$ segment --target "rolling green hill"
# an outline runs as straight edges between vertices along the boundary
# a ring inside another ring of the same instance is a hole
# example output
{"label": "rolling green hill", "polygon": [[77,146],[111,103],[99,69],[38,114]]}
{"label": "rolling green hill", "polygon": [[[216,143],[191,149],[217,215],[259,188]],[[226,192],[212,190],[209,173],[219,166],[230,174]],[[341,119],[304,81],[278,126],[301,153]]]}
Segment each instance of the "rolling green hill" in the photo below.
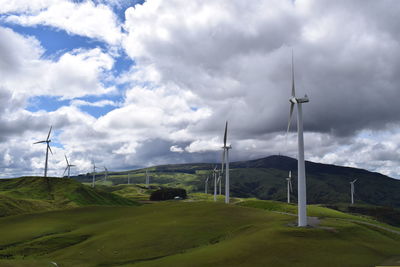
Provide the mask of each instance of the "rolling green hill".
{"label": "rolling green hill", "polygon": [[137,203],[115,194],[110,193],[103,190],[95,189],[84,185],[72,179],[54,178],[50,178],[46,179],[42,177],[21,177],[23,178],[5,179],[0,179],[0,216],[13,215],[29,212],[42,211],[64,208],[88,205],[137,205]]}
{"label": "rolling green hill", "polygon": [[50,262],[54,262],[61,266],[273,266],[320,267],[341,266],[358,267],[373,266],[384,263],[392,264],[400,260],[400,235],[369,224],[370,219],[344,214],[338,211],[316,206],[309,207],[313,216],[321,217],[314,227],[304,228],[293,227],[296,217],[281,212],[289,212],[296,207],[282,203],[258,200],[254,202],[241,202],[237,205],[230,205],[208,202],[179,202],[173,201],[132,207],[124,206],[115,207],[99,206],[83,207],[37,214],[27,214],[0,218],[0,266],[51,266]]}
{"label": "rolling green hill", "polygon": [[[350,187],[349,182],[357,178],[355,197],[356,203],[400,208],[400,181],[381,174],[355,168],[316,163],[306,161],[307,181],[307,197],[308,203],[323,203],[327,204],[340,203],[350,203]],[[296,178],[297,160],[283,156],[271,156],[265,158],[248,161],[234,162],[230,164],[231,194],[236,197],[254,197],[266,200],[286,200],[286,178],[290,170],[293,174],[293,189],[292,200],[296,201],[297,189]],[[204,180],[215,164],[200,163],[202,164],[184,164],[155,166],[148,169],[151,179],[151,183],[174,187],[183,187],[189,192],[204,192]],[[145,169],[127,171],[125,172],[109,172],[109,180],[114,184],[126,184],[129,172],[131,183],[143,184],[145,177]],[[76,177],[79,181],[92,181],[90,176],[81,175]],[[103,179],[101,172],[98,179]]]}

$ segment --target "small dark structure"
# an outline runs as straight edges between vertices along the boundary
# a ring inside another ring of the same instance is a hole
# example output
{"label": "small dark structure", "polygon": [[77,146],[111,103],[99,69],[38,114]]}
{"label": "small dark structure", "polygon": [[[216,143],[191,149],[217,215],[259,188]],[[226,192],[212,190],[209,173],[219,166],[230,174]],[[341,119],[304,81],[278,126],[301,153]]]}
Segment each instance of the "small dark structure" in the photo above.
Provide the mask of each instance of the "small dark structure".
{"label": "small dark structure", "polygon": [[187,195],[186,191],[185,189],[177,188],[170,188],[164,187],[166,188],[162,188],[155,191],[151,194],[150,199],[152,201],[156,201],[169,200],[173,199],[178,196],[179,197],[182,199],[186,199]]}

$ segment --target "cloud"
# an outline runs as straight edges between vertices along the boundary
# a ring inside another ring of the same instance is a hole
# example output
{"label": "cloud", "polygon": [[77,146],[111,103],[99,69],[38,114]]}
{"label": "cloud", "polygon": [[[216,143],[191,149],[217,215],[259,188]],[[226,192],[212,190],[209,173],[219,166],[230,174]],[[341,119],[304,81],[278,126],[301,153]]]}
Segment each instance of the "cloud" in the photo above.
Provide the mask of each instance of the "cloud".
{"label": "cloud", "polygon": [[113,12],[111,8],[103,4],[96,4],[91,1],[75,2],[62,0],[56,1],[22,1],[12,1],[3,5],[0,1],[0,12],[6,15],[2,18],[9,23],[13,23],[24,26],[29,26],[44,25],[64,30],[70,34],[74,34],[97,39],[104,41],[111,45],[117,45],[121,38],[121,31],[117,17]]}
{"label": "cloud", "polygon": [[[3,165],[7,170],[16,169],[42,168],[43,151],[38,148],[23,149],[28,143],[18,144],[18,138],[33,140],[38,132],[53,124],[57,130],[56,141],[63,145],[56,152],[51,164],[53,174],[62,164],[64,151],[80,164],[77,170],[90,169],[91,159],[112,169],[121,169],[158,164],[213,161],[220,161],[220,149],[225,122],[228,119],[228,142],[232,144],[231,160],[243,160],[279,153],[297,157],[296,133],[285,134],[288,116],[291,81],[291,50],[294,49],[296,88],[298,96],[309,95],[310,103],[304,104],[306,158],[311,160],[365,168],[400,177],[398,147],[400,130],[398,126],[400,107],[396,102],[399,97],[398,87],[400,80],[399,35],[396,26],[400,3],[382,1],[366,4],[360,1],[271,0],[246,2],[227,0],[215,1],[149,0],[128,8],[125,13],[124,34],[120,33],[119,24],[110,8],[103,5],[104,1],[76,3],[61,1],[65,14],[52,1],[18,6],[3,5],[2,13],[14,12],[13,16],[6,14],[2,19],[23,25],[46,25],[105,42],[114,46],[114,51],[124,50],[135,63],[129,70],[114,77],[111,73],[116,62],[111,54],[98,48],[73,50],[64,53],[58,59],[50,60],[43,57],[45,49],[35,37],[22,36],[6,28],[0,28],[5,39],[0,40],[0,69],[4,75],[0,97],[3,130],[0,137],[10,143],[1,147]],[[69,106],[59,108],[52,112],[30,112],[25,110],[27,95],[49,95],[71,100]],[[87,95],[106,95],[116,91],[118,87],[124,88],[123,100],[119,103],[103,100],[82,101],[75,98]],[[81,111],[79,107],[115,105],[115,109],[97,119]],[[102,23],[94,25],[100,14],[105,14]],[[114,8],[120,8],[125,3],[115,2]]]}
{"label": "cloud", "polygon": [[37,39],[33,37],[23,36],[7,28],[0,27],[0,34],[4,37],[0,41],[0,55],[5,55],[0,58],[0,69],[4,75],[2,77],[2,87],[18,94],[28,95],[31,97],[36,95],[59,96],[65,99],[90,95],[97,95],[110,93],[116,88],[106,86],[104,81],[109,79],[110,73],[114,63],[114,59],[108,54],[102,51],[98,48],[88,49],[77,49],[63,54],[55,61],[44,59],[43,56],[44,50]]}

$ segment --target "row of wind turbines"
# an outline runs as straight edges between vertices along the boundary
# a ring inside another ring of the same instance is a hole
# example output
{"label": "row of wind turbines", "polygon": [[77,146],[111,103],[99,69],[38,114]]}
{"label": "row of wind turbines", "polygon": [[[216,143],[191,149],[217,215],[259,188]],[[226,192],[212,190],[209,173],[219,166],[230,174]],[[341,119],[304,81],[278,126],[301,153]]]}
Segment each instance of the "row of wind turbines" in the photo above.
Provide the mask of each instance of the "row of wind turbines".
{"label": "row of wind turbines", "polygon": [[[302,108],[303,104],[308,103],[309,99],[306,95],[300,98],[296,97],[294,73],[294,69],[293,52],[292,55],[292,63],[291,67],[292,81],[291,96],[289,99],[290,107],[288,124],[286,134],[289,132],[293,113],[295,105],[297,108],[297,128],[298,150],[298,167],[297,165],[298,181],[297,185],[298,187],[298,226],[303,227],[307,226],[307,212],[306,207],[307,203],[306,196],[306,180],[304,154],[303,120],[302,113]],[[222,150],[223,148],[222,157],[221,171],[218,171],[216,166],[213,171],[214,189],[214,199],[216,202],[217,194],[217,187],[219,187],[219,194],[221,195],[221,186],[223,174],[225,174],[225,203],[230,203],[230,191],[229,168],[229,150],[232,149],[232,145],[227,145],[227,140],[228,122],[226,122]],[[48,158],[48,152],[52,153],[50,146],[50,136],[52,128],[51,126],[46,140],[36,142],[33,144],[46,143],[46,155],[44,175],[47,178]],[[291,179],[291,173],[289,173],[287,188],[288,192],[288,201],[290,204],[290,191],[292,190]],[[66,156],[65,157],[67,164],[64,174],[68,171],[68,178],[70,175],[70,168],[76,165],[70,164]],[[93,177],[92,186],[95,186],[96,165],[93,161]],[[354,184],[356,180],[351,183],[351,200],[354,204]],[[205,193],[207,193],[209,179],[207,177]],[[146,184],[149,185],[149,178],[146,170]],[[105,179],[107,179],[108,171],[105,167]],[[129,178],[128,176],[128,183],[130,183]]]}

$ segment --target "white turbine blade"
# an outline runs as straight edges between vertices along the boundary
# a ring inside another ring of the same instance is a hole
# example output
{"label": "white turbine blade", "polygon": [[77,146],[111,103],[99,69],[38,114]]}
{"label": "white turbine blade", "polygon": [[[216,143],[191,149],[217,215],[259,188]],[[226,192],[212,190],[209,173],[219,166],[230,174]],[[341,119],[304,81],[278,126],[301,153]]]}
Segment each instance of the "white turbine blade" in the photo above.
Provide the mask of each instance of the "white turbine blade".
{"label": "white turbine blade", "polygon": [[70,165],[66,156],[65,154],[65,158],[68,166],[69,165]]}
{"label": "white turbine blade", "polygon": [[47,144],[47,147],[53,156],[53,153],[49,144]]}
{"label": "white turbine blade", "polygon": [[42,143],[46,143],[46,141],[40,141],[33,143],[34,144]]}
{"label": "white turbine blade", "polygon": [[294,108],[294,104],[292,102],[290,106],[289,121],[288,119],[287,133],[289,132],[291,123],[292,116]]}
{"label": "white turbine blade", "polygon": [[295,97],[295,88],[294,73],[294,66],[293,53],[293,49],[292,51],[292,91],[291,93],[292,97]]}
{"label": "white turbine blade", "polygon": [[358,179],[356,179],[351,183],[355,183]]}
{"label": "white turbine blade", "polygon": [[287,181],[289,182],[290,192],[293,192],[292,184],[290,179]]}
{"label": "white turbine blade", "polygon": [[228,121],[226,121],[225,131],[224,136],[224,147],[226,147],[227,135],[227,133]]}
{"label": "white turbine blade", "polygon": [[291,178],[291,171],[289,171],[289,178]]}
{"label": "white turbine blade", "polygon": [[46,140],[49,140],[50,134],[51,134],[52,126],[51,126]]}
{"label": "white turbine blade", "polygon": [[63,175],[61,176],[64,176],[69,167],[70,166],[67,166],[64,171]]}

